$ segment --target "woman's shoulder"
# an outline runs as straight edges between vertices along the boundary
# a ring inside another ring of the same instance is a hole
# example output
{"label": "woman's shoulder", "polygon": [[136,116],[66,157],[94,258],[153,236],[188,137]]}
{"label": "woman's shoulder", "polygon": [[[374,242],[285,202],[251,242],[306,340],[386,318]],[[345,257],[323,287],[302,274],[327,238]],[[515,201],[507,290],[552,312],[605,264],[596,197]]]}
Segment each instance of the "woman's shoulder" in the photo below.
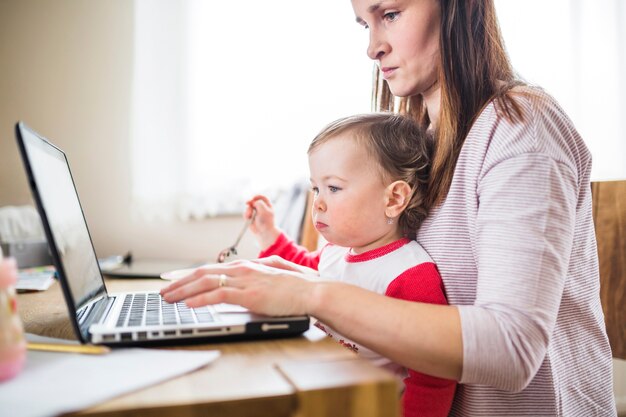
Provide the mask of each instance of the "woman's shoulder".
{"label": "woman's shoulder", "polygon": [[535,126],[538,124],[549,122],[558,122],[561,128],[568,130],[574,129],[573,123],[559,104],[555,98],[543,89],[537,86],[523,85],[518,85],[510,89],[503,94],[491,100],[478,117],[478,120],[485,118],[489,121],[494,124],[498,123],[506,125],[517,125],[521,128]]}
{"label": "woman's shoulder", "polygon": [[558,103],[556,99],[539,87],[527,86],[518,86],[509,90],[505,95],[490,102],[477,118],[467,137],[467,145],[483,147],[485,160],[489,165],[521,154],[540,153],[569,166],[577,172],[586,165],[590,159],[590,154],[584,142],[576,130],[573,123]]}
{"label": "woman's shoulder", "polygon": [[[571,121],[556,99],[546,91],[540,87],[527,85],[520,85],[510,89],[506,94],[506,98],[513,103],[517,104],[522,112],[520,116],[530,116],[529,121],[535,120],[532,117],[538,117],[556,119],[561,119],[564,124],[573,125]],[[499,99],[495,99],[493,103],[497,105]]]}

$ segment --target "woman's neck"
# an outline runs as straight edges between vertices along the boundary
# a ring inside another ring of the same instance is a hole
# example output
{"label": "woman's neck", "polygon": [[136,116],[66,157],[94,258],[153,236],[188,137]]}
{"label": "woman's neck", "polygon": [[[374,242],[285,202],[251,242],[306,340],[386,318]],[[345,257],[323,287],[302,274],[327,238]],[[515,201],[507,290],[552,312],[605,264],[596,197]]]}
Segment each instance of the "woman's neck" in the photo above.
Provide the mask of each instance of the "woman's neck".
{"label": "woman's neck", "polygon": [[436,82],[424,92],[422,94],[423,99],[430,122],[429,131],[434,131],[438,124],[439,116],[440,112],[441,96],[441,90],[439,82]]}

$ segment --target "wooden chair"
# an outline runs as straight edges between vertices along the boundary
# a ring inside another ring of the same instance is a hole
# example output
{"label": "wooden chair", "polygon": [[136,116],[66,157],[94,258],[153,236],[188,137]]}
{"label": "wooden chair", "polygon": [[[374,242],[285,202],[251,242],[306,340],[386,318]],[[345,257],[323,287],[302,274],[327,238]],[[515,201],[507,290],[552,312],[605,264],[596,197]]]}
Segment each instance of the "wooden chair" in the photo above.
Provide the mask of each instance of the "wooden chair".
{"label": "wooden chair", "polygon": [[313,198],[313,194],[310,190],[307,197],[304,215],[302,221],[302,225],[300,235],[299,243],[310,251],[314,251],[318,248],[319,240],[319,234],[314,226],[311,218]]}
{"label": "wooden chair", "polygon": [[595,226],[598,251],[600,275],[601,299],[609,341],[612,349],[613,357],[626,360],[626,180],[612,181],[592,182],[593,217]]}

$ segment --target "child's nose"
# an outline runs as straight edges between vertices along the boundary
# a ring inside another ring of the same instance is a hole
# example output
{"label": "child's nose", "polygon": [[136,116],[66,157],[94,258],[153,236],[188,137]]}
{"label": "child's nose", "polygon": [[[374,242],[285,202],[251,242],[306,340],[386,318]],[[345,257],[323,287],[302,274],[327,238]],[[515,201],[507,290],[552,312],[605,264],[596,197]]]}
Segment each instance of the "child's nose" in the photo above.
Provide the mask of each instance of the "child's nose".
{"label": "child's nose", "polygon": [[314,209],[317,211],[324,211],[326,210],[326,206],[323,198],[319,195],[318,195],[314,201]]}

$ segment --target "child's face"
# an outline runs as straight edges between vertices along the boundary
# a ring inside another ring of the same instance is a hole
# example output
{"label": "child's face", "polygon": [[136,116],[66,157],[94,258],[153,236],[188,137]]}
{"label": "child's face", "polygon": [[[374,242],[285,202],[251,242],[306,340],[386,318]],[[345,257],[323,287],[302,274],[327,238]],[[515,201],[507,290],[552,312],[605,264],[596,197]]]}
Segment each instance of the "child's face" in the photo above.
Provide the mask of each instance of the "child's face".
{"label": "child's face", "polygon": [[312,212],[313,222],[316,228],[329,243],[352,248],[357,254],[396,241],[400,237],[396,224],[389,225],[385,214],[386,200],[386,186],[383,182],[380,167],[363,146],[358,144],[349,132],[331,139],[316,148],[309,156],[309,163],[312,188],[315,193]]}

